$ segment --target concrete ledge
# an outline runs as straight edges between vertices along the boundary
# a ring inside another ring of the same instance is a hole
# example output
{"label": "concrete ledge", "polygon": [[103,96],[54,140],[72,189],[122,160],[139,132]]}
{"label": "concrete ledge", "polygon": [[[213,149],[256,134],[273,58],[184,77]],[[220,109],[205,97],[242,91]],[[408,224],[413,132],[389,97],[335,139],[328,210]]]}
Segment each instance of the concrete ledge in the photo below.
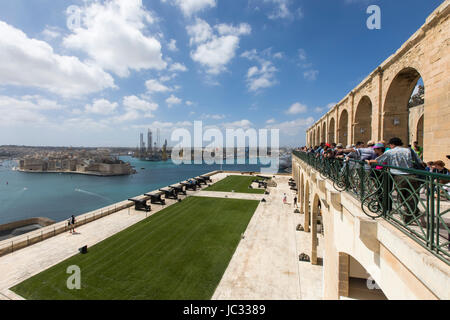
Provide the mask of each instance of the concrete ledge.
{"label": "concrete ledge", "polygon": [[422,247],[414,241],[386,221],[378,221],[377,239],[399,260],[410,269],[415,276],[440,299],[446,300],[450,300],[450,269],[448,265],[429,253],[429,251]]}
{"label": "concrete ledge", "polygon": [[356,217],[355,222],[355,230],[359,238],[369,250],[378,253],[380,252],[380,244],[377,238],[378,222],[374,220],[368,218]]}

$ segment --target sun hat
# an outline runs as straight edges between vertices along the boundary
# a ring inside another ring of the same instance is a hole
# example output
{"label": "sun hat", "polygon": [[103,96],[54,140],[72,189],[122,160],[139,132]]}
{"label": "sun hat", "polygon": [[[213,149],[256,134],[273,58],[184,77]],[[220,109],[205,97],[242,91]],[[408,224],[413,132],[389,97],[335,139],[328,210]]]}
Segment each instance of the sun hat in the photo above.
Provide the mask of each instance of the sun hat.
{"label": "sun hat", "polygon": [[338,148],[343,148],[343,144],[341,143],[339,143],[335,146]]}
{"label": "sun hat", "polygon": [[385,145],[381,143],[378,143],[376,144],[371,148],[376,149],[385,148]]}

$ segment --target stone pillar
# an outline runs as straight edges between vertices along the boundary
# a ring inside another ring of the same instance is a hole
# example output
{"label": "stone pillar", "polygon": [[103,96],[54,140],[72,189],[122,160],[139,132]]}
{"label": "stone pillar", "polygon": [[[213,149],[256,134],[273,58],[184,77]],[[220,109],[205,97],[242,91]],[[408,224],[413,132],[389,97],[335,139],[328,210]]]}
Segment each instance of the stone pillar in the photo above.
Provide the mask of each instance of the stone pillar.
{"label": "stone pillar", "polygon": [[312,211],[311,224],[311,257],[310,255],[311,260],[311,264],[316,265],[318,264],[317,249],[318,244],[317,225],[317,219],[318,211],[317,213],[318,208],[316,208],[316,204],[314,202],[314,207]]}
{"label": "stone pillar", "polygon": [[350,259],[349,255],[348,255],[344,253],[339,253],[339,274],[338,278],[339,284],[339,296],[349,296],[349,285]]}

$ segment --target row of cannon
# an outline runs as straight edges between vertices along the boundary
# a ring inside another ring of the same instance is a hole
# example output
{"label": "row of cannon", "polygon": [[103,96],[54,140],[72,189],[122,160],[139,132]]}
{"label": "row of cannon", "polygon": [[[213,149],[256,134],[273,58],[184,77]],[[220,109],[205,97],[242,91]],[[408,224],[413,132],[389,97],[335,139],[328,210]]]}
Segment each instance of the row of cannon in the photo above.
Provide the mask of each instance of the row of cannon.
{"label": "row of cannon", "polygon": [[213,180],[208,176],[198,176],[200,177],[193,178],[175,185],[170,186],[151,193],[144,194],[145,198],[136,198],[128,199],[129,201],[134,202],[136,211],[140,211],[151,212],[151,205],[148,204],[149,199],[151,204],[165,205],[167,199],[179,200],[179,195],[187,195],[187,190],[196,191],[202,188],[202,186],[206,186]]}

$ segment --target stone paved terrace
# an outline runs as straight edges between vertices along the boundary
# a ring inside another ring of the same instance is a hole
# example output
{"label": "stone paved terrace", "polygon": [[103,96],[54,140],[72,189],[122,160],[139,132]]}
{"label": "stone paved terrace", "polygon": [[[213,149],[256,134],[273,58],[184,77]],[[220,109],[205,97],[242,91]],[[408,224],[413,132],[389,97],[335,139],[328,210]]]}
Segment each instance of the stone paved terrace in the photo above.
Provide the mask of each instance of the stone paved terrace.
{"label": "stone paved terrace", "polygon": [[[302,215],[293,213],[293,204],[284,205],[281,200],[285,192],[290,203],[293,198],[293,192],[289,189],[287,176],[276,176],[277,187],[269,189],[271,195],[242,194],[204,191],[188,192],[188,196],[221,197],[257,200],[264,198],[268,201],[259,205],[249,225],[244,238],[240,243],[212,299],[322,299],[322,267],[299,261],[298,257],[301,252],[309,253],[310,240],[308,234],[296,231],[296,227],[300,222]],[[11,292],[9,288],[57,264],[78,253],[78,248],[85,245],[92,246],[146,218],[146,212],[137,212],[133,209],[126,209],[79,227],[76,235],[65,233],[7,255],[0,258],[0,299],[20,299],[20,297]],[[213,176],[213,182],[219,181],[230,174],[220,173]],[[148,216],[162,210],[162,206],[152,205],[152,211]],[[169,200],[165,207],[176,202]]]}

